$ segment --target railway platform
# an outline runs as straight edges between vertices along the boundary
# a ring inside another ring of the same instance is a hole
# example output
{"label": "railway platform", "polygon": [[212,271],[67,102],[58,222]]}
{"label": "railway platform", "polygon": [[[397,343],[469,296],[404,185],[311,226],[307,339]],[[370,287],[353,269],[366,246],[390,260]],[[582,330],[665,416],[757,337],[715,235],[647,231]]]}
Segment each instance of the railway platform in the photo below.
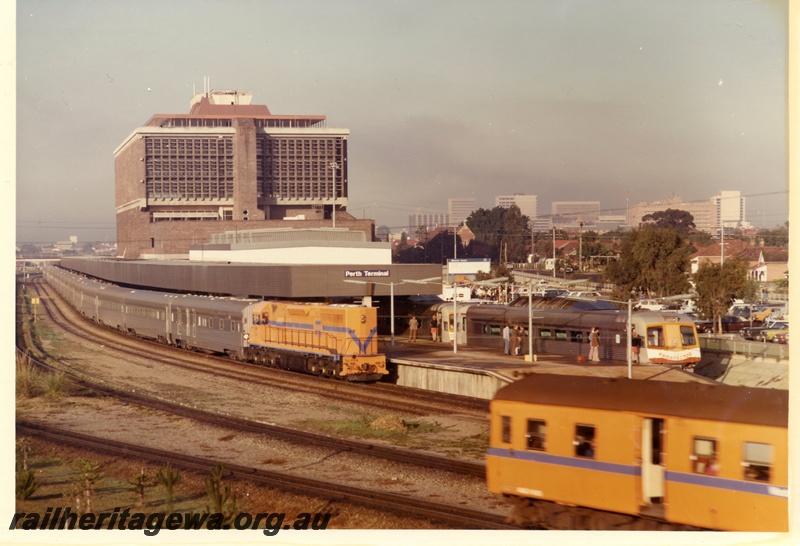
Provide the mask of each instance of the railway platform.
{"label": "railway platform", "polygon": [[[578,362],[576,357],[551,354],[538,354],[533,362],[528,361],[522,356],[509,356],[487,348],[459,347],[454,353],[452,344],[436,342],[424,339],[409,343],[406,339],[396,339],[394,347],[387,341],[380,346],[387,356],[391,373],[387,380],[406,386],[487,399],[491,399],[499,388],[530,374],[551,374],[621,378],[628,378],[628,366],[626,361],[602,361],[598,363]],[[676,367],[653,364],[633,364],[631,368],[631,379],[686,382],[714,382],[702,376]]]}

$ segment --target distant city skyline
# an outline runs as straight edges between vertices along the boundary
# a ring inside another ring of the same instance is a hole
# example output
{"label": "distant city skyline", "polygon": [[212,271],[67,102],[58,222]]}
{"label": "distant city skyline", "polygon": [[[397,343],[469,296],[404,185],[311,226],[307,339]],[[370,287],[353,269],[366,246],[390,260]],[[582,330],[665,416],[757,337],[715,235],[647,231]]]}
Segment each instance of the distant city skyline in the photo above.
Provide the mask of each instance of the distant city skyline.
{"label": "distant city skyline", "polygon": [[[275,115],[325,114],[328,128],[348,128],[348,212],[397,229],[415,212],[444,212],[447,197],[474,198],[478,207],[492,208],[495,195],[537,194],[540,214],[554,201],[601,201],[601,215],[621,215],[628,204],[664,199],[675,193],[693,203],[725,190],[740,190],[747,199],[747,217],[755,226],[782,226],[788,218],[787,131],[788,2],[784,0],[683,2],[604,0],[580,4],[558,0],[498,3],[473,0],[432,2],[366,3],[355,0],[305,2],[232,0],[202,5],[190,0],[92,1],[17,0],[6,20],[16,21],[16,49],[7,63],[16,79],[16,237],[18,241],[56,241],[77,233],[84,240],[114,240],[114,148],[155,113],[180,112],[207,76],[212,89],[247,89]],[[198,40],[198,28],[214,29]]]}

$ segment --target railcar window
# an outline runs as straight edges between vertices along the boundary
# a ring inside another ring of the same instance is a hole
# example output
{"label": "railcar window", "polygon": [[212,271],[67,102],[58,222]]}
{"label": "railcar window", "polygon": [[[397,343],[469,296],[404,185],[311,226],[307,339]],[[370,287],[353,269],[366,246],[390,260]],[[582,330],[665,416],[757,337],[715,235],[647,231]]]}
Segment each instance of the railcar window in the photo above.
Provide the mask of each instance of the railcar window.
{"label": "railcar window", "polygon": [[700,474],[717,475],[719,468],[717,450],[717,440],[712,438],[694,437],[693,444],[693,453],[690,458],[692,461],[692,472]]}
{"label": "railcar window", "polygon": [[660,325],[656,327],[647,327],[647,340],[648,346],[653,347],[664,347],[664,336],[663,329]]}
{"label": "railcar window", "polygon": [[744,468],[744,477],[746,480],[767,482],[771,481],[771,470],[773,459],[772,446],[768,444],[749,442],[744,442],[744,455],[742,465]]}
{"label": "railcar window", "polygon": [[504,443],[511,443],[511,416],[501,416],[501,427],[502,437],[501,441]]}
{"label": "railcar window", "polygon": [[595,458],[595,426],[593,425],[577,424],[575,428],[575,437],[573,444],[575,447],[575,455],[578,457],[591,458]]}
{"label": "railcar window", "polygon": [[528,419],[527,433],[526,436],[528,449],[531,450],[544,451],[546,448],[546,421],[540,420]]}
{"label": "railcar window", "polygon": [[557,340],[561,340],[563,341],[567,340],[567,332],[564,330],[555,330],[555,337]]}
{"label": "railcar window", "polygon": [[680,327],[682,339],[682,345],[685,346],[696,345],[695,330],[692,326],[682,326]]}
{"label": "railcar window", "polygon": [[583,332],[577,331],[571,331],[570,334],[570,339],[571,341],[581,343],[583,340],[584,336]]}
{"label": "railcar window", "polygon": [[539,329],[539,337],[543,339],[551,339],[552,337],[552,331],[548,329]]}

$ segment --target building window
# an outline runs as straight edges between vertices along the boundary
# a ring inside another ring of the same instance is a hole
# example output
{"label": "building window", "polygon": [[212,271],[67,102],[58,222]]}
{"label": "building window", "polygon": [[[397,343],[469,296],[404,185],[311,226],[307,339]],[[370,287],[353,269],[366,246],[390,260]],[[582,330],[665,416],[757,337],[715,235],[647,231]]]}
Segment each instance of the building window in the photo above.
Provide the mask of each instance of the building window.
{"label": "building window", "polygon": [[529,450],[545,451],[546,447],[546,421],[530,419],[528,421],[526,438],[527,440],[527,446]]}
{"label": "building window", "polygon": [[719,467],[717,456],[717,440],[711,438],[695,437],[693,443],[693,453],[690,457],[692,461],[692,472],[699,474],[717,475]]}
{"label": "building window", "polygon": [[744,454],[742,464],[744,468],[744,477],[746,480],[767,482],[771,481],[771,469],[773,461],[773,450],[772,446],[768,444],[749,442],[744,442]]}

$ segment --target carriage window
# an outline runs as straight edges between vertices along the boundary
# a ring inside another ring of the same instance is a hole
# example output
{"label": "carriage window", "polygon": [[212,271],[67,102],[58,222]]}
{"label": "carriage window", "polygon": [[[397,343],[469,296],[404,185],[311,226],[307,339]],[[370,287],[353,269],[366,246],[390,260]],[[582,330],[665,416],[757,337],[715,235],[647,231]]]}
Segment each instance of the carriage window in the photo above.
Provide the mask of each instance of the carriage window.
{"label": "carriage window", "polygon": [[769,482],[771,478],[772,455],[772,446],[768,444],[749,442],[744,442],[744,455],[742,465],[744,468],[744,478],[747,480]]}
{"label": "carriage window", "polygon": [[552,338],[552,334],[551,330],[547,329],[540,329],[539,332],[539,337],[544,339],[548,339]]}
{"label": "carriage window", "polygon": [[713,475],[717,475],[719,468],[717,454],[717,440],[709,438],[695,437],[693,443],[693,453],[690,457],[692,461],[692,469],[694,473]]}
{"label": "carriage window", "polygon": [[577,331],[571,331],[570,334],[570,339],[572,342],[576,342],[581,343],[583,339],[583,332]]}
{"label": "carriage window", "polygon": [[695,330],[692,326],[688,326],[680,326],[681,333],[683,346],[696,345]]}
{"label": "carriage window", "polygon": [[578,424],[575,428],[575,437],[573,444],[575,447],[575,455],[578,457],[591,458],[595,458],[595,445],[594,441],[595,435],[595,426]]}
{"label": "carriage window", "polygon": [[500,325],[490,324],[485,324],[483,327],[483,333],[486,335],[501,335],[501,329]]}
{"label": "carriage window", "polygon": [[511,416],[501,416],[501,425],[502,437],[501,441],[504,443],[511,443]]}
{"label": "carriage window", "polygon": [[565,330],[555,330],[555,338],[558,340],[562,340],[562,341],[567,339],[567,334]]}
{"label": "carriage window", "polygon": [[542,420],[537,420],[529,419],[528,421],[526,439],[527,437],[527,446],[529,450],[545,451],[546,445],[546,422]]}
{"label": "carriage window", "polygon": [[653,347],[664,347],[664,337],[663,328],[659,326],[655,327],[647,327],[647,342],[648,346]]}

